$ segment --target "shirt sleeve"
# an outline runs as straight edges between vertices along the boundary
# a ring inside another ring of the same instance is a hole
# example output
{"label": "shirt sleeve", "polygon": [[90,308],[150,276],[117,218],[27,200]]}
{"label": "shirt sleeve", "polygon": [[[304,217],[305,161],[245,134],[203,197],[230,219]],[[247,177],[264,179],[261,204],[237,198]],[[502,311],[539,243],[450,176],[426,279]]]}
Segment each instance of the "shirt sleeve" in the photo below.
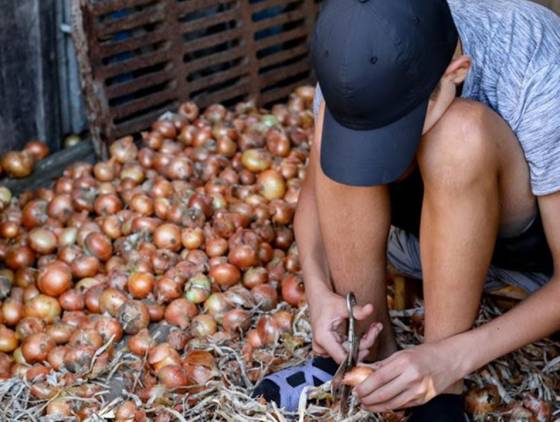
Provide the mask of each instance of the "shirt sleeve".
{"label": "shirt sleeve", "polygon": [[531,186],[534,195],[539,196],[545,195],[560,191],[560,63],[541,68],[526,80],[519,98],[522,98],[519,123],[516,132],[529,166]]}

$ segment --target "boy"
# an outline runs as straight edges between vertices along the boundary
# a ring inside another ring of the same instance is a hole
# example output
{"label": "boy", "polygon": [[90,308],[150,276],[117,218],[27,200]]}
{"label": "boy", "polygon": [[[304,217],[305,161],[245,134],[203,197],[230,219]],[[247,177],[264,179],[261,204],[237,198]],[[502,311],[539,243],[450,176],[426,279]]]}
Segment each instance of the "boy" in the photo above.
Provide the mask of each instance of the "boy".
{"label": "boy", "polygon": [[[560,18],[544,8],[524,0],[332,0],[327,0],[317,23],[313,44],[313,60],[320,87],[316,97],[316,134],[295,220],[295,230],[300,252],[313,331],[313,351],[319,356],[301,367],[291,368],[267,377],[254,391],[293,411],[304,386],[330,380],[337,363],[344,359],[345,293],[354,291],[361,305],[355,310],[363,331],[359,355],[377,370],[354,390],[364,407],[373,412],[411,408],[411,421],[464,421],[463,377],[499,357],[560,329],[560,277],[553,271],[560,261]],[[422,276],[425,302],[425,343],[410,350],[397,351],[386,307],[385,272],[387,255],[397,269],[414,276]],[[536,293],[508,313],[477,329],[472,329],[485,283],[501,279]]]}

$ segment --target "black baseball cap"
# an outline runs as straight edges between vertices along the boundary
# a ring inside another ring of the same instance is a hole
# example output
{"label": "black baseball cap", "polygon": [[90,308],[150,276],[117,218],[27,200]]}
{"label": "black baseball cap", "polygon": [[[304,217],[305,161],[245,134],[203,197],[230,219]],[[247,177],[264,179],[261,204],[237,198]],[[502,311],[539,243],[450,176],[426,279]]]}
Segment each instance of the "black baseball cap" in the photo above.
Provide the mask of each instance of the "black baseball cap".
{"label": "black baseball cap", "polygon": [[317,22],[312,42],[312,61],[326,103],[321,152],[321,166],[327,176],[340,183],[357,186],[369,186],[389,183],[399,178],[414,159],[421,138],[429,97],[452,59],[458,40],[458,34],[446,0],[325,0]]}

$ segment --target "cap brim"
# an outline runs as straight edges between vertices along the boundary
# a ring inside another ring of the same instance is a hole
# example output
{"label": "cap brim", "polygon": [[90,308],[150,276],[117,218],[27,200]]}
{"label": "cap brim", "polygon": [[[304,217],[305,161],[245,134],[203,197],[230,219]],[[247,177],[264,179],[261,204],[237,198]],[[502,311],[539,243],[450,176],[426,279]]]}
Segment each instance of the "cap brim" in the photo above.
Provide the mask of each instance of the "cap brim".
{"label": "cap brim", "polygon": [[322,135],[321,156],[321,166],[325,174],[338,183],[356,186],[368,186],[386,184],[396,181],[408,168],[415,156],[421,139],[428,103],[427,99],[408,114],[399,120],[387,126],[378,129],[368,130],[354,130],[343,126],[337,122],[325,106],[325,111]]}

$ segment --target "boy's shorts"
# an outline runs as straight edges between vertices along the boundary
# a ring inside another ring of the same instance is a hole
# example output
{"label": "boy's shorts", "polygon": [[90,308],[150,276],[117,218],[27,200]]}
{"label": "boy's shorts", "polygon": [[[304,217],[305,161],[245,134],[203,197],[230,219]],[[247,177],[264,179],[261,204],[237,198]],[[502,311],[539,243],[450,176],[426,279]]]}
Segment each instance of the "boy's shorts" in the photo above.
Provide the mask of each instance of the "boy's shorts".
{"label": "boy's shorts", "polygon": [[[551,277],[553,269],[553,263],[539,213],[530,227],[517,236],[497,239],[492,262],[487,275],[487,289],[494,289],[500,288],[507,284],[519,287],[530,293],[538,289],[548,282]],[[408,178],[401,182],[390,185],[392,217],[392,229],[389,237],[388,248],[388,258],[390,262],[396,269],[404,274],[414,278],[422,278],[419,243],[418,241],[423,193],[423,183],[417,168]]]}

